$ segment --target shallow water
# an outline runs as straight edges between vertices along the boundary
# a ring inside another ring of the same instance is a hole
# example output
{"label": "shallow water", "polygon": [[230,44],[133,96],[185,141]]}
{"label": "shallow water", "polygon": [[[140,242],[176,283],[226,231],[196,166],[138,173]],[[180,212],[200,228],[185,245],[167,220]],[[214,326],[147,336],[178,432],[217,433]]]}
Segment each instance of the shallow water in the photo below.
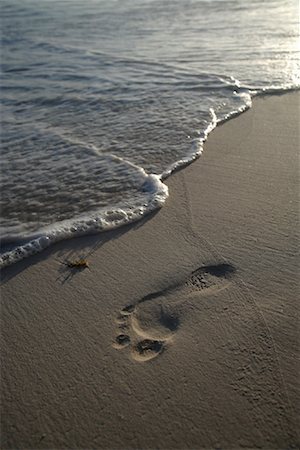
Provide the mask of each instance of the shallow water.
{"label": "shallow water", "polygon": [[194,159],[201,153],[204,140],[217,123],[251,106],[251,97],[264,91],[290,89],[299,86],[299,52],[298,3],[293,0],[248,1],[243,0],[89,0],[82,2],[77,0],[3,0],[1,6],[3,35],[2,46],[2,163],[1,230],[2,242],[15,248],[21,240],[26,243],[2,255],[0,263],[3,267],[40,250],[56,241],[85,233],[110,229],[139,219],[145,214],[163,205],[169,192],[162,180],[176,168]]}

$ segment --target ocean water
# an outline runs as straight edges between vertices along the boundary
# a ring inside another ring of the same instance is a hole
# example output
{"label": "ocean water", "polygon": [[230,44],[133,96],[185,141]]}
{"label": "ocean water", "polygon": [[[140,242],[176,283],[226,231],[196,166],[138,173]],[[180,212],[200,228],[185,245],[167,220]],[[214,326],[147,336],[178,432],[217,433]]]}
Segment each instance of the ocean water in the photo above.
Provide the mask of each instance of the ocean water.
{"label": "ocean water", "polygon": [[41,250],[54,242],[83,234],[105,231],[138,220],[148,213],[163,206],[169,194],[164,181],[175,169],[191,162],[201,154],[204,142],[217,123],[241,113],[251,106],[252,96],[264,93],[299,88],[299,6],[296,0],[110,0],[2,0],[0,13],[2,32],[1,57],[1,109],[2,115],[1,138],[1,214],[0,231],[2,242],[0,266],[4,267]]}

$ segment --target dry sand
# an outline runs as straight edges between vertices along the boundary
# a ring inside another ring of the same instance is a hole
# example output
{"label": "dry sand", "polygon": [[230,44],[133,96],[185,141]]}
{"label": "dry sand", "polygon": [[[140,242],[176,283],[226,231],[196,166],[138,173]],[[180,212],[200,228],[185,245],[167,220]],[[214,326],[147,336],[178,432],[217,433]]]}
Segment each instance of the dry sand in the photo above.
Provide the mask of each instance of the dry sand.
{"label": "dry sand", "polygon": [[[77,239],[59,244],[41,254],[7,269],[3,275],[1,304],[2,308],[2,416],[1,448],[106,449],[194,449],[211,448],[234,449],[245,448],[286,449],[298,447],[299,366],[296,361],[299,351],[298,307],[297,303],[299,267],[297,258],[299,221],[299,92],[256,99],[251,110],[216,129],[209,137],[203,156],[193,164],[169,178],[170,197],[165,207],[142,223],[113,233]],[[75,258],[87,254],[91,270],[71,270],[59,261]]]}

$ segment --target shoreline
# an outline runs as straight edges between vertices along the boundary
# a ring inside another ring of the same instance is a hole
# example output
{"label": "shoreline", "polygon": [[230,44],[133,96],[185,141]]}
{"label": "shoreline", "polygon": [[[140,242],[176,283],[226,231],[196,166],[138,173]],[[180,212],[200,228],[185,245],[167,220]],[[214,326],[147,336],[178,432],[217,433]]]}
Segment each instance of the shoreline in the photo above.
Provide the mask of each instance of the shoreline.
{"label": "shoreline", "polygon": [[[296,359],[298,348],[296,297],[299,293],[297,251],[299,164],[296,152],[299,145],[299,91],[283,95],[255,97],[251,108],[239,116],[220,125],[208,136],[201,158],[165,179],[171,194],[163,208],[139,222],[101,235],[87,236],[61,242],[4,270],[2,290],[2,442],[2,448],[258,448],[292,448],[298,446],[297,426],[299,390]],[[65,259],[73,260],[82,254],[87,255],[91,270],[71,270],[60,262]]]}
{"label": "shoreline", "polygon": [[[211,111],[212,121],[202,133],[203,136],[199,139],[201,151],[193,155],[191,159],[180,163],[178,161],[172,164],[159,175],[155,174],[148,174],[157,178],[167,187],[167,191],[164,201],[163,205],[157,208],[150,207],[150,211],[143,215],[141,219],[135,219],[129,222],[120,224],[111,228],[104,229],[101,231],[93,230],[64,238],[56,239],[51,244],[47,244],[42,250],[37,250],[40,246],[39,239],[49,238],[47,235],[42,233],[43,229],[38,230],[30,237],[21,237],[15,240],[11,237],[2,239],[2,252],[0,248],[0,272],[13,265],[17,264],[28,257],[30,262],[32,256],[40,254],[49,248],[51,253],[52,246],[58,243],[63,244],[65,241],[77,239],[78,237],[83,238],[104,233],[104,237],[109,233],[122,233],[124,227],[127,228],[138,226],[148,220],[148,218],[157,213],[160,209],[164,207],[169,195],[168,192],[168,183],[166,182],[173,174],[184,169],[199,159],[203,154],[205,144],[210,134],[214,131],[216,127],[220,126],[236,118],[245,113],[248,109],[252,108],[253,100],[257,98],[262,98],[266,96],[277,96],[284,95],[288,93],[296,93],[300,91],[300,87],[293,87],[284,89],[276,88],[260,92],[250,91],[251,101],[245,103],[244,108],[233,112],[221,119],[216,119],[215,113]],[[20,249],[20,255],[16,254],[13,258],[17,258],[15,261],[7,265],[2,259],[7,254],[14,253]],[[56,222],[48,226],[54,230],[59,222]],[[28,256],[20,256],[21,253],[29,251]],[[76,226],[76,219],[66,219],[66,222],[74,220],[74,226]],[[30,246],[31,250],[25,250],[24,246]],[[88,217],[84,220],[90,221],[92,217]],[[156,195],[159,195],[157,190]]]}

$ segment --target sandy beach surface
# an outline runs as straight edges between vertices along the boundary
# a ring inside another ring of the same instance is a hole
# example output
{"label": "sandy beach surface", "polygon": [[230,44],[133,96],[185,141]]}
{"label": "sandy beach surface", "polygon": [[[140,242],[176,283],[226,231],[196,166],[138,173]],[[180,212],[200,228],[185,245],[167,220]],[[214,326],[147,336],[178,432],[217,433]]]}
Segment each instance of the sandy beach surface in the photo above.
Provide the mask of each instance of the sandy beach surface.
{"label": "sandy beach surface", "polygon": [[[299,91],[285,95],[256,98],[252,109],[219,127],[210,135],[201,159],[167,179],[171,195],[165,207],[141,223],[113,232],[63,242],[4,271],[1,290],[1,401],[1,449],[30,449],[232,449],[249,448],[282,449],[299,448],[299,363],[299,258]],[[91,269],[71,269],[60,262],[85,256]]]}

